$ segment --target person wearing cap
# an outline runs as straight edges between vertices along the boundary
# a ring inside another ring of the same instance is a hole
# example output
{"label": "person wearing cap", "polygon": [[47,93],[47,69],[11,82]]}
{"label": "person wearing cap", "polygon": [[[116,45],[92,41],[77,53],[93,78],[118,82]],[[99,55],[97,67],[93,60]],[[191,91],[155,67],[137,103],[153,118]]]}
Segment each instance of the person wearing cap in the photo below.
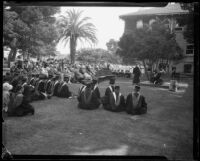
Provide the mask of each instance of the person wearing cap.
{"label": "person wearing cap", "polygon": [[140,80],[141,72],[137,64],[136,65],[136,66],[133,70],[133,85],[136,84],[140,83]]}
{"label": "person wearing cap", "polygon": [[145,114],[147,111],[147,104],[145,100],[145,97],[142,95],[141,95],[139,91],[140,91],[140,86],[136,85],[135,85],[132,93],[129,93],[126,100],[126,111],[128,114],[137,115]]}
{"label": "person wearing cap", "polygon": [[[8,111],[8,116],[24,116],[30,114],[34,115],[34,108],[29,104],[30,102],[30,100],[24,97],[28,97],[24,95],[23,96],[24,90],[24,88],[22,92],[22,86],[18,86],[17,90],[16,88],[16,93],[12,93],[10,97],[10,101]],[[28,85],[26,85],[25,90],[27,86],[28,88]]]}
{"label": "person wearing cap", "polygon": [[55,79],[52,74],[50,74],[46,83],[45,90],[46,94],[50,96],[54,95],[53,94],[52,88],[53,88],[54,83],[54,79]]}
{"label": "person wearing cap", "polygon": [[110,80],[109,84],[110,84],[106,89],[105,94],[102,98],[102,102],[103,106],[107,106],[105,105],[109,104],[109,100],[110,94],[114,92],[115,81],[115,77],[114,77],[110,78]]}
{"label": "person wearing cap", "polygon": [[36,75],[34,74],[32,74],[32,77],[30,79],[29,84],[33,86],[34,86],[35,78],[36,80]]}
{"label": "person wearing cap", "polygon": [[120,112],[125,111],[125,100],[124,96],[120,93],[120,86],[115,86],[114,88],[114,92],[112,92],[109,96],[109,100],[108,105],[107,103],[104,107],[104,109],[114,112]]}
{"label": "person wearing cap", "polygon": [[40,100],[44,100],[46,97],[46,95],[44,93],[44,86],[45,84],[43,80],[44,77],[42,75],[38,75],[40,76],[36,79],[34,86],[35,84],[35,89],[34,94],[32,98],[34,101]]}
{"label": "person wearing cap", "polygon": [[84,85],[79,92],[79,94],[77,98],[79,103],[78,104],[78,108],[84,109],[91,110],[99,108],[99,106],[101,103],[98,97],[94,91],[93,88],[93,81],[89,79],[86,79],[82,82],[84,82]]}
{"label": "person wearing cap", "polygon": [[[40,75],[39,79],[40,77],[40,81],[38,83],[38,87],[36,87],[36,90],[38,90],[40,94],[44,96],[46,98],[50,98],[48,97],[47,96],[46,91],[45,86],[46,88],[47,79],[46,75]],[[42,99],[42,96],[41,97]]]}
{"label": "person wearing cap", "polygon": [[53,96],[58,96],[58,89],[60,85],[61,81],[60,79],[60,75],[56,75],[55,77],[55,81],[53,90],[54,92],[53,91]]}
{"label": "person wearing cap", "polygon": [[93,81],[92,86],[93,92],[95,93],[99,100],[100,102],[101,100],[100,91],[99,90],[98,83],[98,79],[97,78],[93,78],[92,83]]}
{"label": "person wearing cap", "polygon": [[69,77],[65,75],[64,78],[64,79],[63,83],[61,83],[59,88],[58,91],[58,97],[64,98],[68,98],[72,96],[72,93],[69,89],[67,85],[67,84]]}

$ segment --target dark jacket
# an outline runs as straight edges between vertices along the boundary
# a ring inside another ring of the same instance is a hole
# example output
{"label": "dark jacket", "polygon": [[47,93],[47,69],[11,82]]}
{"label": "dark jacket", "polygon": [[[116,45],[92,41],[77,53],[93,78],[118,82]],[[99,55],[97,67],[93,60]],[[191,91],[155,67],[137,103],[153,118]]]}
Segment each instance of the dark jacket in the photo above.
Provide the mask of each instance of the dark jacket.
{"label": "dark jacket", "polygon": [[145,97],[141,95],[140,96],[137,106],[134,108],[133,105],[133,100],[132,93],[131,93],[127,96],[126,103],[126,112],[130,114],[137,115],[143,114],[147,112],[147,103],[145,101]]}
{"label": "dark jacket", "polygon": [[119,97],[120,101],[118,105],[116,105],[114,95],[112,92],[109,97],[109,103],[104,106],[104,109],[115,112],[118,112],[125,111],[125,107],[126,103],[125,105],[125,99],[123,95],[120,95]]}

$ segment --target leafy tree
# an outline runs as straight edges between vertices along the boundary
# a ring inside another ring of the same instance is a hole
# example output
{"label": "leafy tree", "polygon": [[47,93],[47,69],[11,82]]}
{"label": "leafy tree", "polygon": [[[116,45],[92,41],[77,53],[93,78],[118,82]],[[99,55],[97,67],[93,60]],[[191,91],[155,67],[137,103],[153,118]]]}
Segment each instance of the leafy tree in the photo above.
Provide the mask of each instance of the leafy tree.
{"label": "leafy tree", "polygon": [[58,23],[60,34],[60,36],[61,40],[65,42],[65,46],[69,41],[70,43],[70,51],[71,63],[73,64],[75,60],[76,49],[77,43],[78,40],[82,42],[86,41],[90,43],[96,43],[97,41],[96,35],[95,34],[96,30],[95,26],[87,21],[91,19],[89,17],[85,17],[81,18],[81,15],[83,11],[75,11],[74,9],[66,12],[66,16],[61,16],[61,18],[59,22]]}
{"label": "leafy tree", "polygon": [[40,7],[30,6],[11,6],[8,8],[4,7],[3,31],[4,46],[8,46],[11,50],[9,56],[9,61],[13,61],[15,59],[17,50],[21,49],[24,56],[31,52],[31,56],[37,56],[38,58],[42,55],[46,55],[46,52],[55,51],[56,43],[57,38],[58,40],[58,33],[57,29],[55,25],[55,17],[53,17],[55,13],[59,12],[59,7],[48,7],[44,6]]}
{"label": "leafy tree", "polygon": [[134,59],[138,59],[142,61],[145,68],[145,72],[149,80],[149,76],[147,70],[147,65],[153,67],[153,64],[157,64],[161,60],[170,60],[181,59],[182,57],[182,50],[178,45],[175,39],[175,34],[170,32],[170,29],[168,28],[163,24],[158,21],[154,21],[156,22],[152,23],[150,29],[148,26],[144,26],[144,28],[136,29],[132,34],[124,35],[120,38],[120,40],[118,44],[120,48],[117,52],[122,58],[123,56],[123,61],[127,63],[134,60]]}
{"label": "leafy tree", "polygon": [[183,33],[184,37],[187,41],[189,43],[193,43],[194,41],[194,2],[192,3],[180,3],[182,9],[184,10],[188,10],[189,12],[189,14],[185,16],[183,17],[185,18],[179,18],[178,20],[179,24],[183,26],[184,26],[185,24],[186,28]]}
{"label": "leafy tree", "polygon": [[118,46],[118,42],[113,39],[110,39],[109,42],[106,43],[107,49],[109,52],[113,54],[116,53]]}

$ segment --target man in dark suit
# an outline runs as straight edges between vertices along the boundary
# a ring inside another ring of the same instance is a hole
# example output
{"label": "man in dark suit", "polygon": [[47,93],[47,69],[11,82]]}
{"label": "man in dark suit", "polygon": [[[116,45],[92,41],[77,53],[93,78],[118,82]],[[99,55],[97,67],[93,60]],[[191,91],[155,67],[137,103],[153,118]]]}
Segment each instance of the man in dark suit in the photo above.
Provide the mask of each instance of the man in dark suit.
{"label": "man in dark suit", "polygon": [[105,94],[102,98],[102,102],[103,106],[107,106],[105,105],[109,104],[109,98],[111,93],[114,92],[115,78],[116,77],[114,77],[110,78],[110,80],[109,84],[110,84],[106,89]]}
{"label": "man in dark suit", "polygon": [[134,74],[133,81],[133,86],[135,84],[139,84],[140,82],[141,71],[140,70],[137,64],[136,66],[133,70],[133,76]]}
{"label": "man in dark suit", "polygon": [[46,82],[46,86],[45,90],[47,95],[50,97],[54,96],[53,95],[54,84],[55,82],[55,77],[52,77],[54,76],[50,74],[49,77],[48,81]]}
{"label": "man in dark suit", "polygon": [[147,111],[147,103],[145,101],[145,97],[139,93],[140,89],[140,86],[136,85],[135,86],[133,92],[128,94],[126,101],[126,111],[128,114],[137,115],[145,114]]}
{"label": "man in dark suit", "polygon": [[58,97],[67,98],[71,97],[72,96],[72,92],[70,92],[68,87],[67,84],[69,77],[68,76],[64,76],[64,80],[61,84],[60,82],[60,87],[58,89]]}
{"label": "man in dark suit", "polygon": [[104,109],[115,112],[118,112],[125,111],[125,100],[124,96],[120,93],[120,86],[115,86],[114,92],[112,92],[109,96],[109,102],[105,107],[104,105]]}
{"label": "man in dark suit", "polygon": [[54,90],[53,88],[54,93],[53,91],[53,96],[58,96],[58,90],[60,86],[61,82],[60,77],[61,76],[57,75],[55,77]]}
{"label": "man in dark suit", "polygon": [[88,79],[84,80],[84,86],[80,89],[79,94],[77,98],[79,102],[78,105],[79,108],[84,109],[91,110],[99,108],[100,103],[101,104],[100,100],[97,95],[96,92],[94,92],[92,83],[93,84],[92,80],[86,80]]}

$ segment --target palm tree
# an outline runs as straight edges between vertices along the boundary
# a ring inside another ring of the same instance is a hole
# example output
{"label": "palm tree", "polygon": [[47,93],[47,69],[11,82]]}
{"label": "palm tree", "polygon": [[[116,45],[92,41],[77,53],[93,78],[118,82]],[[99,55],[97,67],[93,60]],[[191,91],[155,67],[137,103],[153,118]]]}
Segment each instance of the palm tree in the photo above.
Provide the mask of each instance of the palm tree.
{"label": "palm tree", "polygon": [[58,24],[60,32],[60,40],[65,42],[65,46],[70,40],[70,52],[71,62],[73,65],[75,61],[75,57],[76,51],[77,41],[86,42],[90,43],[90,44],[98,42],[95,34],[96,30],[95,26],[91,23],[87,22],[90,18],[91,17],[85,17],[81,18],[81,15],[83,11],[75,11],[74,9],[72,10],[66,11],[66,16],[60,16],[61,18],[58,22]]}

